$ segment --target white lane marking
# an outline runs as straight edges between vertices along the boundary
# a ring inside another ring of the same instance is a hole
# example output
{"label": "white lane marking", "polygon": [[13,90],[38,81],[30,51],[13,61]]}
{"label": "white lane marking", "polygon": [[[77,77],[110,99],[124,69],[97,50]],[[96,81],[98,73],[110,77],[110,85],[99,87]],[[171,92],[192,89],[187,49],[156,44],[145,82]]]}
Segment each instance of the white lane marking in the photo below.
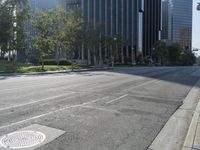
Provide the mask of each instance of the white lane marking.
{"label": "white lane marking", "polygon": [[11,123],[8,125],[2,126],[1,125],[0,130],[6,128],[19,124],[29,121],[43,117],[56,113],[69,109],[73,108],[82,107],[82,106],[90,104],[95,102],[100,101],[103,99],[107,98],[108,96],[105,97],[96,99],[89,102],[86,102],[81,104],[69,106],[68,105],[65,107],[60,109],[54,110],[56,111],[51,111],[47,113],[46,113],[36,116],[23,120],[17,122]]}
{"label": "white lane marking", "polygon": [[114,113],[121,114],[123,114],[121,112],[114,110],[102,108],[91,106],[81,106],[79,107],[86,108],[93,109],[101,111]]}
{"label": "white lane marking", "polygon": [[0,111],[4,111],[8,109],[11,109],[24,106],[37,103],[40,102],[41,102],[54,99],[57,98],[70,95],[75,93],[77,92],[70,92],[72,93],[63,94],[51,97],[50,97],[43,99],[30,102],[17,105],[7,107],[1,108],[0,107]]}
{"label": "white lane marking", "polygon": [[152,79],[149,81],[147,81],[143,83],[137,85],[129,88],[126,90],[131,90],[142,86],[147,85],[151,83],[154,83],[158,81],[157,79],[153,79],[152,81]]}
{"label": "white lane marking", "polygon": [[106,104],[110,104],[114,102],[124,98],[128,96],[128,94],[124,94],[126,95],[123,95],[117,98],[110,101],[106,102]]}

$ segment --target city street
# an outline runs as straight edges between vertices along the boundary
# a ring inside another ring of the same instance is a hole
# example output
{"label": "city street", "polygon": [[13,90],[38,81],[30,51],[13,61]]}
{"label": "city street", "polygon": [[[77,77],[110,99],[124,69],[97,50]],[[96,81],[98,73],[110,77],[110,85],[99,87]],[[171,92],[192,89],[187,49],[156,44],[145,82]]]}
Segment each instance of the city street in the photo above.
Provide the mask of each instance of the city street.
{"label": "city street", "polygon": [[39,150],[145,150],[151,144],[170,117],[182,103],[184,99],[195,84],[199,79],[198,73],[200,68],[196,67],[138,67],[132,68],[124,67],[106,71],[95,71],[67,73],[20,75],[0,75],[0,137],[4,135],[32,125],[36,124],[65,131],[65,133],[51,141],[35,149]]}

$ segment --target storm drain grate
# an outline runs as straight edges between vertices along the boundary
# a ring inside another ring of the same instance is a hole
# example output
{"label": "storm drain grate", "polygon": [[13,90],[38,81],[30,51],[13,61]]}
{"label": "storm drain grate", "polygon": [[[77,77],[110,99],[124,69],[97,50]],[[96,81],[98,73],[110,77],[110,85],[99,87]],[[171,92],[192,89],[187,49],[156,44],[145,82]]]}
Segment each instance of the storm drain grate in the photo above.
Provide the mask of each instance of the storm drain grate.
{"label": "storm drain grate", "polygon": [[32,147],[38,145],[42,143],[46,138],[45,134],[44,134],[40,132],[32,131],[21,131],[17,132],[14,132],[6,135],[1,138],[0,143],[3,147],[13,149],[19,149]]}

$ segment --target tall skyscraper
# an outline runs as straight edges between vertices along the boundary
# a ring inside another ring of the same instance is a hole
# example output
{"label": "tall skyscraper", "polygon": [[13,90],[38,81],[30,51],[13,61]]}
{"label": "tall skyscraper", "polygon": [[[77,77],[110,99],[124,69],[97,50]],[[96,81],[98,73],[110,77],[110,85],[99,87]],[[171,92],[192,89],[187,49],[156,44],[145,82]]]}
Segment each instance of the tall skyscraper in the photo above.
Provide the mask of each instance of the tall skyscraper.
{"label": "tall skyscraper", "polygon": [[81,6],[81,0],[57,0],[58,4],[58,6],[64,8],[66,10],[74,9],[82,7]]}
{"label": "tall skyscraper", "polygon": [[163,3],[169,6],[165,6],[163,10],[163,26],[166,28],[163,28],[162,38],[165,39],[171,43],[179,43],[183,49],[191,49],[192,45],[192,15],[193,1],[191,0],[164,0]]}
{"label": "tall skyscraper", "polygon": [[[118,53],[120,53],[119,57],[122,63],[124,63],[124,57],[127,61],[129,59],[130,62],[134,63],[135,59],[135,55],[136,55],[141,52],[142,52],[142,39],[139,37],[142,37],[142,32],[140,29],[143,26],[139,26],[139,22],[142,22],[142,18],[138,16],[140,12],[139,9],[140,7],[143,12],[140,0],[87,0],[83,0],[83,4],[84,18],[85,22],[97,24],[98,22],[102,22],[104,27],[103,30],[104,34],[109,35],[114,37],[118,35],[121,35],[127,42],[125,46],[123,47],[118,48]],[[141,31],[140,35],[138,30],[139,31]]]}
{"label": "tall skyscraper", "polygon": [[[111,36],[114,38],[120,35],[127,41],[125,45],[117,48],[118,58],[121,63],[128,62],[135,63],[136,59],[140,55],[145,55],[144,50],[151,48],[155,41],[159,39],[159,35],[161,23],[160,24],[161,18],[161,0],[59,0],[59,4],[67,10],[79,7],[82,9],[85,24],[92,23],[94,26],[100,22],[103,24],[103,33]],[[107,49],[100,49],[103,59],[109,54],[109,48]],[[89,57],[85,54],[88,53],[87,50],[82,50],[82,57],[87,56],[85,57]],[[149,12],[153,17],[148,18]],[[152,32],[149,34],[143,34],[145,33]]]}
{"label": "tall skyscraper", "polygon": [[144,1],[144,5],[143,26],[143,55],[146,56],[151,56],[152,52],[152,49],[156,41],[160,40],[161,38],[161,32],[162,28],[161,19],[161,0],[146,0]]}
{"label": "tall skyscraper", "polygon": [[163,40],[167,40],[168,38],[168,26],[169,12],[169,0],[163,0],[162,3],[162,19],[163,17],[162,22],[162,28],[161,39]]}

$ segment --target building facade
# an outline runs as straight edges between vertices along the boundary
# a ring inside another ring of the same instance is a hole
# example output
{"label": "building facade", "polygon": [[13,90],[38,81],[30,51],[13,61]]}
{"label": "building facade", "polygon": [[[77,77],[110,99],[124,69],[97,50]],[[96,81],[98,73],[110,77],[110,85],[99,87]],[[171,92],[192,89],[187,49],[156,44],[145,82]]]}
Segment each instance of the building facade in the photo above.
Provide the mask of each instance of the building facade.
{"label": "building facade", "polygon": [[162,6],[161,0],[146,0],[144,1],[144,5],[143,26],[143,56],[151,56],[153,47],[156,41],[161,40],[161,35],[162,25],[161,21],[162,19],[161,12]]}
{"label": "building facade", "polygon": [[[159,39],[159,35],[161,23],[160,24],[161,18],[160,20],[161,14],[161,0],[59,0],[60,6],[67,10],[77,8],[77,7],[82,9],[84,21],[85,24],[93,24],[95,28],[95,26],[99,23],[103,24],[103,31],[102,29],[103,34],[112,36],[114,38],[120,35],[126,42],[125,46],[117,47],[117,54],[118,62],[123,63],[130,63],[134,64],[139,56],[146,56],[146,51],[153,45],[155,41]],[[105,58],[109,55],[109,48],[100,49],[100,57]],[[90,58],[88,50],[85,50],[83,46],[82,51],[82,59],[86,59]],[[152,12],[150,14],[155,17],[149,19],[148,12]],[[143,34],[146,33],[151,32],[151,34]],[[153,26],[157,26],[154,29]]]}
{"label": "building facade", "polygon": [[[118,34],[119,35],[126,41],[127,41],[126,45],[122,46],[123,47],[118,47],[118,56],[121,63],[128,62],[130,62],[135,63],[135,59],[138,54],[143,52],[142,51],[142,29],[141,31],[142,23],[142,19],[139,15],[141,11],[141,14],[143,10],[142,3],[143,5],[142,0],[88,0],[83,0],[82,6],[84,14],[84,21],[87,23],[92,23],[95,25],[99,22],[103,23],[103,32],[105,35],[109,35],[115,38]],[[108,55],[106,50],[105,55],[106,56]],[[139,26],[139,23],[141,23],[141,26]],[[108,48],[108,52],[109,54],[109,50]]]}
{"label": "building facade", "polygon": [[58,4],[58,6],[64,8],[66,10],[74,9],[82,7],[81,6],[81,0],[57,0]]}
{"label": "building facade", "polygon": [[168,26],[169,12],[169,1],[167,0],[163,0],[162,3],[162,19],[163,17],[162,22],[162,28],[161,39],[163,40],[167,40],[168,38]]}
{"label": "building facade", "polygon": [[191,51],[192,45],[192,19],[193,1],[191,0],[164,0],[163,3],[167,4],[166,8],[164,9],[163,10],[163,20],[162,22],[164,27],[166,28],[163,28],[162,38],[166,40],[170,43],[179,43],[183,49],[190,49]]}

